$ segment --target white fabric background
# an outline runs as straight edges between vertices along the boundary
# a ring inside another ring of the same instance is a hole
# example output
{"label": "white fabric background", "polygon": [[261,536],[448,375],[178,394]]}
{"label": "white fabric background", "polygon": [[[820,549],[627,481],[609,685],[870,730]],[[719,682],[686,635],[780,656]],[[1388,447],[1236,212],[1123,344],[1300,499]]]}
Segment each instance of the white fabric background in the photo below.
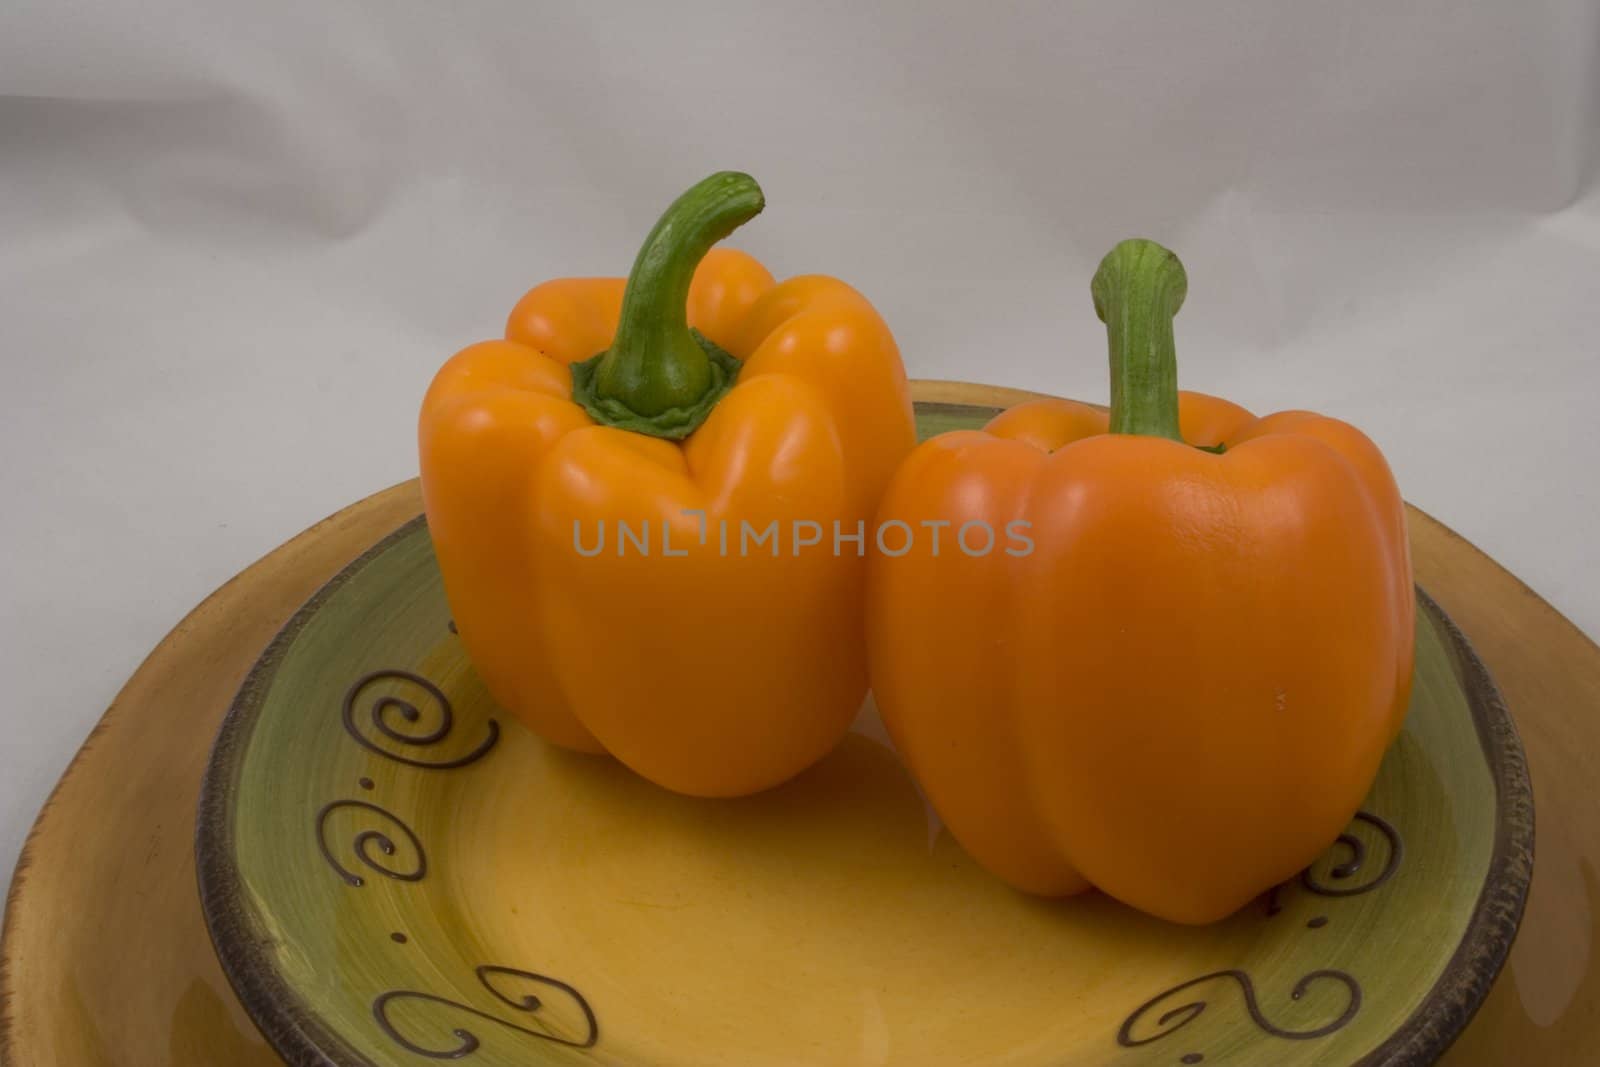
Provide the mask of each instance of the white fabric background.
{"label": "white fabric background", "polygon": [[715,168],[749,169],[765,184],[769,209],[735,239],[781,274],[835,272],[867,292],[897,331],[910,372],[1105,398],[1104,340],[1086,291],[1096,259],[1120,237],[1143,233],[1176,248],[1190,269],[1190,299],[1178,321],[1182,382],[1256,408],[1313,407],[1362,425],[1388,453],[1406,495],[1496,556],[1593,634],[1600,633],[1600,552],[1596,549],[1600,308],[1600,9],[1592,0],[1034,4],[601,4],[156,0],[127,4],[16,0],[0,6],[0,343],[0,872],[8,871],[29,821],[73,751],[138,661],[195,602],[261,554],[329,512],[414,473],[414,411],[433,369],[459,346],[496,333],[516,296],[550,275],[624,272],[653,217],[682,188]]}

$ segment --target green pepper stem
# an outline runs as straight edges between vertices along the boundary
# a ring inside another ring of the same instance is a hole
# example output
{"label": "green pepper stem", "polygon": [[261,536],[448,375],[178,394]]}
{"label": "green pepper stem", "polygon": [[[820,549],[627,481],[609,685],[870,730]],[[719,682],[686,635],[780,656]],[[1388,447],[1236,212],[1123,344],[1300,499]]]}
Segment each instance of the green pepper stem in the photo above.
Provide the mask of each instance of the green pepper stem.
{"label": "green pepper stem", "polygon": [[1151,240],[1133,239],[1122,241],[1102,260],[1090,286],[1097,315],[1107,326],[1111,380],[1110,432],[1161,437],[1181,441],[1173,319],[1185,300],[1187,281],[1183,265],[1173,253]]}
{"label": "green pepper stem", "polygon": [[696,268],[711,247],[762,210],[765,201],[757,181],[742,172],[718,172],[692,186],[667,209],[643,243],[627,281],[618,327],[610,349],[574,368],[574,395],[600,422],[658,436],[680,438],[698,426],[737,375],[738,363],[688,327],[686,302]]}

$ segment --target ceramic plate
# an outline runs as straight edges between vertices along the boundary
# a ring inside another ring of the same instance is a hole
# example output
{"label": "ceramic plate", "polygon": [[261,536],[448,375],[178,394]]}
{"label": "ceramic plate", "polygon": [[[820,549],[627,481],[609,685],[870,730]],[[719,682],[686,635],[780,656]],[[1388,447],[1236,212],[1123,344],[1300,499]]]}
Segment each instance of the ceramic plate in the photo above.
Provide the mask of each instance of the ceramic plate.
{"label": "ceramic plate", "polygon": [[[247,679],[221,730],[203,789],[197,847],[204,914],[228,977],[264,1034],[291,1065],[594,1064],[664,1067],[844,1065],[1118,1067],[1145,1064],[1419,1064],[1432,1062],[1469,1020],[1505,958],[1522,910],[1532,867],[1532,797],[1520,743],[1488,676],[1447,618],[1420,593],[1417,676],[1411,714],[1362,812],[1318,864],[1221,924],[1191,929],[1151,920],[1097,895],[1052,903],[1016,894],[977,868],[939,827],[888,746],[870,708],[832,756],[788,785],[743,801],[696,801],[661,792],[607,760],[555,751],[495,709],[454,636],[425,525],[415,520],[339,574],[289,622]],[[924,434],[986,421],[991,409],[929,405],[918,410]]]}

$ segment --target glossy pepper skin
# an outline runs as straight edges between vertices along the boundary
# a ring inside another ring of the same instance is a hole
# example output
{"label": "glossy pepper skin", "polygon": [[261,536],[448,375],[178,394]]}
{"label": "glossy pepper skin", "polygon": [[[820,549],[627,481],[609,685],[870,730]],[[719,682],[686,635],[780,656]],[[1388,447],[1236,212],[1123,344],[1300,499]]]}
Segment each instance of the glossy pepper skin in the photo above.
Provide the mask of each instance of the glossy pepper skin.
{"label": "glossy pepper skin", "polygon": [[[1366,794],[1408,707],[1413,655],[1413,588],[1402,501],[1385,461],[1371,441],[1348,424],[1302,411],[1257,418],[1226,400],[1177,392],[1171,323],[1187,287],[1181,264],[1157,244],[1121,244],[1104,260],[1094,286],[1096,306],[1111,335],[1112,411],[1055,399],[1026,403],[997,416],[983,431],[948,433],[921,445],[898,470],[877,521],[949,523],[939,553],[923,535],[903,557],[874,557],[868,598],[872,682],[880,711],[898,748],[953,834],[981,864],[1022,890],[1061,896],[1094,886],[1147,913],[1186,924],[1218,920],[1310,864],[1344,829]],[[1032,548],[1003,535],[992,553],[970,557],[950,537],[970,521],[1001,531],[1020,521]]]}
{"label": "glossy pepper skin", "polygon": [[[611,753],[646,778],[675,791],[702,796],[740,795],[778,784],[823,756],[844,734],[863,700],[867,686],[862,616],[866,560],[853,549],[832,552],[833,520],[848,532],[871,516],[890,474],[915,443],[909,392],[895,342],[884,322],[861,295],[838,279],[807,275],[779,283],[750,255],[709,246],[762,208],[761,191],[747,175],[717,174],[693,188],[669,209],[645,243],[630,278],[560,279],[533,288],[511,312],[504,339],[469,346],[442,366],[425,397],[418,429],[425,509],[452,613],[468,653],[496,701],[547,740],[574,750]],[[819,545],[793,550],[793,523],[817,522],[825,531]],[[775,521],[781,538],[741,551],[742,522],[759,536]]]}

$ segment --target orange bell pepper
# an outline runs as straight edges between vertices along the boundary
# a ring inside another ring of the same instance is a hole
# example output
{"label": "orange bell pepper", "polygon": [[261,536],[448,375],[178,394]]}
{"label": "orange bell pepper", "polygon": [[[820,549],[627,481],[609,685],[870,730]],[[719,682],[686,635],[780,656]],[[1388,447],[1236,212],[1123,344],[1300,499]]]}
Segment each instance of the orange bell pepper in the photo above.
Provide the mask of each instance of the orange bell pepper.
{"label": "orange bell pepper", "polygon": [[[744,794],[780,783],[821,757],[841,738],[864,700],[867,683],[862,616],[866,557],[852,534],[871,517],[888,478],[916,441],[908,387],[892,333],[861,294],[832,277],[802,276],[778,284],[753,257],[711,246],[762,209],[762,191],[747,175],[723,173],[700,182],[671,206],[647,239],[628,279],[562,279],[541,284],[516,304],[503,339],[466,347],[439,370],[423,402],[418,437],[425,508],[449,603],[466,650],[496,701],[540,735],[569,749],[611,753],[640,774],[670,789],[707,797]],[[843,526],[843,552],[820,537]]]}
{"label": "orange bell pepper", "polygon": [[871,560],[868,622],[872,687],[892,738],[951,832],[981,864],[1022,890],[1060,896],[1092,886],[1153,915],[1190,924],[1217,920],[1305,867],[1342,832],[1367,793],[1408,706],[1413,656],[1413,588],[1402,501],[1385,461],[1371,441],[1348,424],[1301,411],[1256,418],[1226,400],[1177,392],[1172,323],[1188,284],[1179,260],[1157,244],[1132,240],[1107,255],[1093,281],[1094,303],[1109,332],[1112,396],[1110,414],[1066,401],[1029,402],[997,416],[983,431],[952,432],[923,443],[900,468],[879,511],[879,525],[900,521],[920,534],[904,554]]}

